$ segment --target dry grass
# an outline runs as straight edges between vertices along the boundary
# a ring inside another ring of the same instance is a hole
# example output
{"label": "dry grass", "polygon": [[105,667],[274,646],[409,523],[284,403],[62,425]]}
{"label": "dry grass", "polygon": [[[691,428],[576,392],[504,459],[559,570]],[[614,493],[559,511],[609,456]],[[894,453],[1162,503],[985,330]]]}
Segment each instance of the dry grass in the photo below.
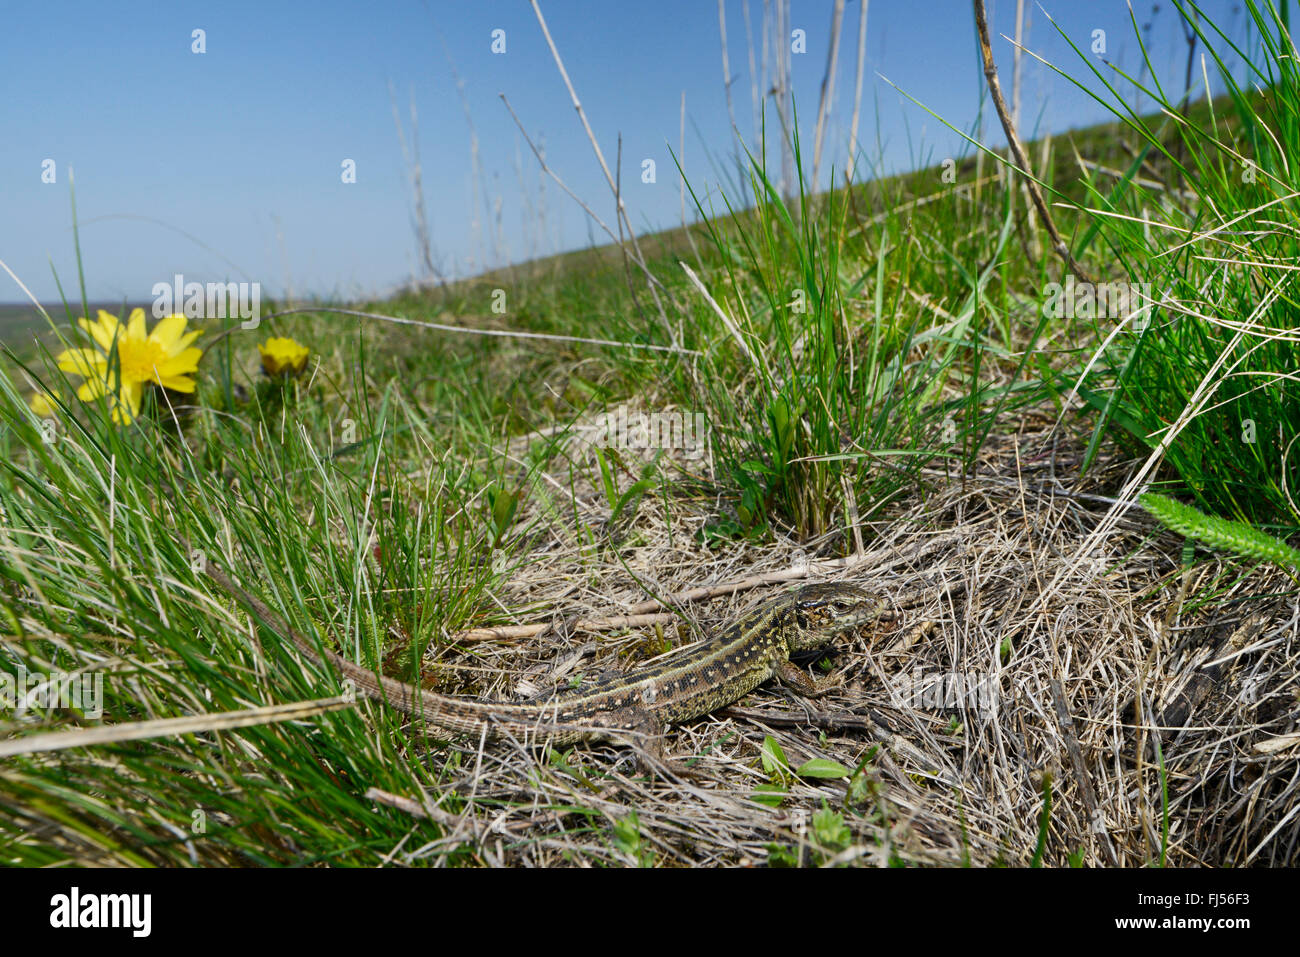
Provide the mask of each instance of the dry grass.
{"label": "dry grass", "polygon": [[[432,844],[394,848],[394,861],[415,862],[467,846],[483,864],[536,865],[648,860],[670,865],[759,864],[775,853],[812,863],[1030,864],[1039,838],[1045,781],[1053,793],[1042,863],[1139,866],[1162,861],[1162,761],[1168,782],[1167,864],[1295,864],[1297,860],[1296,661],[1300,648],[1294,592],[1262,567],[1244,575],[1211,560],[1184,574],[1176,538],[1158,533],[1139,510],[1122,514],[1103,554],[1078,556],[1078,548],[1110,507],[1093,489],[1067,490],[1055,476],[1076,474],[1078,453],[1055,450],[1043,431],[1001,438],[974,476],[920,496],[873,529],[867,554],[844,575],[896,599],[897,614],[832,652],[834,692],[809,702],[765,686],[732,709],[671,730],[668,753],[691,766],[687,776],[646,778],[624,748],[579,747],[551,759],[519,747],[470,743],[461,761],[445,764],[442,794],[370,796],[445,825],[445,836]],[[534,562],[515,577],[505,607],[558,609],[587,618],[613,614],[645,597],[641,583],[662,594],[751,576],[818,559],[790,542],[706,548],[690,535],[713,512],[712,502],[677,502],[671,537],[661,512],[643,508],[612,561],[598,567],[569,527],[528,516],[540,533]],[[499,698],[544,691],[582,671],[621,668],[687,638],[577,634],[558,625],[527,641],[475,643],[470,658],[443,659],[442,688]],[[864,769],[849,798],[847,780],[793,778],[779,809],[752,800],[755,789],[772,781],[761,758],[769,734],[795,768],[816,757]],[[909,697],[909,679],[954,673],[988,680],[996,695],[959,702]],[[820,848],[809,820],[823,806],[842,813],[852,840]],[[694,610],[698,626],[725,621],[756,596],[751,591]],[[611,828],[634,813],[639,846],[610,839]],[[1117,463],[1091,481],[1112,484],[1131,463]],[[444,757],[413,743],[411,760],[441,762]],[[1213,607],[1192,607],[1187,596],[1215,594]]]}

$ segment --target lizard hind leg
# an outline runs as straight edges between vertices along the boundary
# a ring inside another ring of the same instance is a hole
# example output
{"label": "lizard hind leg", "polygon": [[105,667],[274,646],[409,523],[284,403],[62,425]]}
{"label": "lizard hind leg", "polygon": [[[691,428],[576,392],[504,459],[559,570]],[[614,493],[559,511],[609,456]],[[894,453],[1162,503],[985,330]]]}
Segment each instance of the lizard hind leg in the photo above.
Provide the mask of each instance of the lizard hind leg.
{"label": "lizard hind leg", "polygon": [[668,756],[666,752],[666,726],[664,720],[648,709],[639,708],[626,711],[620,715],[619,726],[623,734],[611,733],[610,737],[625,743],[635,751],[638,772],[649,777],[659,777],[669,782],[696,777],[696,773],[682,761]]}
{"label": "lizard hind leg", "polygon": [[643,708],[635,708],[624,712],[620,725],[626,733],[621,739],[635,751],[638,769],[643,773],[651,774],[662,769],[665,764],[665,722],[650,710]]}

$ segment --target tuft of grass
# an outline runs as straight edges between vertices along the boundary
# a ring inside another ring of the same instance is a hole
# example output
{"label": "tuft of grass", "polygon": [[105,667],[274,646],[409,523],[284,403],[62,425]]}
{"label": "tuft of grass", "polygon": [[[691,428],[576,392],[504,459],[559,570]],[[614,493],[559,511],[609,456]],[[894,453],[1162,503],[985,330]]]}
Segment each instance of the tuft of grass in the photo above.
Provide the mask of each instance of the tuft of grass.
{"label": "tuft of grass", "polygon": [[[1141,149],[1122,178],[1108,191],[1089,181],[1088,211],[1094,221],[1083,242],[1101,241],[1114,265],[1107,280],[1150,285],[1137,308],[1086,315],[1099,344],[1078,392],[1099,414],[1088,459],[1095,455],[1101,434],[1107,430],[1131,448],[1162,449],[1166,465],[1201,508],[1258,523],[1277,522],[1300,527],[1300,514],[1291,495],[1300,480],[1295,444],[1300,437],[1300,383],[1293,371],[1300,362],[1300,308],[1295,289],[1294,263],[1300,252],[1300,174],[1292,158],[1300,152],[1300,73],[1288,28],[1288,3],[1278,8],[1247,0],[1244,5],[1258,42],[1245,50],[1223,33],[1196,3],[1176,0],[1175,7],[1198,36],[1211,66],[1200,79],[1226,88],[1228,105],[1208,99],[1189,106],[1181,91],[1144,83],[1115,68],[1113,76],[1102,72],[1082,50],[1074,49],[1111,95],[1101,100],[1136,138]],[[1159,121],[1136,114],[1121,82],[1149,97],[1160,107]],[[1224,61],[1235,55],[1244,65],[1244,75],[1235,77]],[[1135,22],[1135,34],[1149,74],[1155,75]]]}
{"label": "tuft of grass", "polygon": [[[836,525],[867,520],[917,479],[919,471],[961,440],[940,395],[943,381],[960,356],[961,330],[944,329],[945,339],[937,340],[906,293],[921,262],[909,223],[893,213],[876,225],[851,216],[851,193],[838,188],[814,199],[800,176],[797,199],[787,203],[765,169],[763,153],[749,159],[749,191],[756,199],[753,208],[740,213],[726,201],[727,215],[714,214],[691,189],[718,262],[712,289],[699,286],[684,343],[705,353],[699,365],[680,370],[674,381],[681,401],[705,409],[719,466],[737,500],[736,509],[742,527],[763,527],[770,518],[780,519],[803,538],[819,538]],[[802,168],[798,133],[793,148]]]}

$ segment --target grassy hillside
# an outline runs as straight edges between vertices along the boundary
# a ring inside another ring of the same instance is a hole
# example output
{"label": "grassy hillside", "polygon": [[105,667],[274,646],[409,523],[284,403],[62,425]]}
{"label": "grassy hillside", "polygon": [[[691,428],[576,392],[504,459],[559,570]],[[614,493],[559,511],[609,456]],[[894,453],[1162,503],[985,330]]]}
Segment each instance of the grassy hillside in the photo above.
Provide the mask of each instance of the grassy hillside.
{"label": "grassy hillside", "polygon": [[[9,358],[0,377],[0,620],[5,631],[0,673],[30,692],[1,702],[0,856],[19,864],[841,864],[1030,865],[1296,864],[1295,568],[1283,543],[1300,528],[1294,276],[1300,88],[1292,59],[1257,57],[1260,89],[1137,117],[1117,98],[1120,121],[1029,146],[1079,276],[1065,266],[1022,184],[995,151],[787,203],[761,169],[691,230],[640,238],[640,247],[580,251],[382,302],[268,314],[256,330],[210,324],[190,343],[179,326],[84,330],[56,316],[67,343]],[[827,696],[803,702],[772,686],[669,734],[668,753],[691,770],[680,780],[643,772],[627,747],[532,748],[453,737],[362,699],[212,583],[210,567],[223,568],[307,636],[375,671],[447,693],[517,700],[574,687],[688,643],[780,586],[803,578],[857,581],[885,598],[892,614],[806,664],[832,684]],[[100,681],[101,699],[47,700],[48,675]],[[1181,499],[1164,529],[1138,503],[1149,489]],[[186,716],[190,728],[136,739],[142,722]],[[268,338],[292,338],[309,353],[300,370]],[[1247,4],[1276,46],[1281,25]],[[288,719],[264,709],[299,703]]]}

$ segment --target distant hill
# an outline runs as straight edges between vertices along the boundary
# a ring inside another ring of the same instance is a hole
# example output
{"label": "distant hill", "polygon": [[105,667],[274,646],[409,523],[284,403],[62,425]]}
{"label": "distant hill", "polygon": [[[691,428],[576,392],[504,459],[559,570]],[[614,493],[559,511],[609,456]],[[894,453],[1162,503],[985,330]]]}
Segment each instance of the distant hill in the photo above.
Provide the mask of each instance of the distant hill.
{"label": "distant hill", "polygon": [[[0,342],[19,351],[30,344],[32,337],[39,335],[45,341],[50,341],[48,322],[31,303],[0,303]],[[97,310],[104,309],[122,318],[138,305],[148,309],[148,303],[128,304],[124,307],[123,301],[90,302],[90,313],[93,318]],[[62,326],[68,322],[62,302],[42,304],[50,316]],[[75,315],[81,315],[80,302],[72,305]]]}

